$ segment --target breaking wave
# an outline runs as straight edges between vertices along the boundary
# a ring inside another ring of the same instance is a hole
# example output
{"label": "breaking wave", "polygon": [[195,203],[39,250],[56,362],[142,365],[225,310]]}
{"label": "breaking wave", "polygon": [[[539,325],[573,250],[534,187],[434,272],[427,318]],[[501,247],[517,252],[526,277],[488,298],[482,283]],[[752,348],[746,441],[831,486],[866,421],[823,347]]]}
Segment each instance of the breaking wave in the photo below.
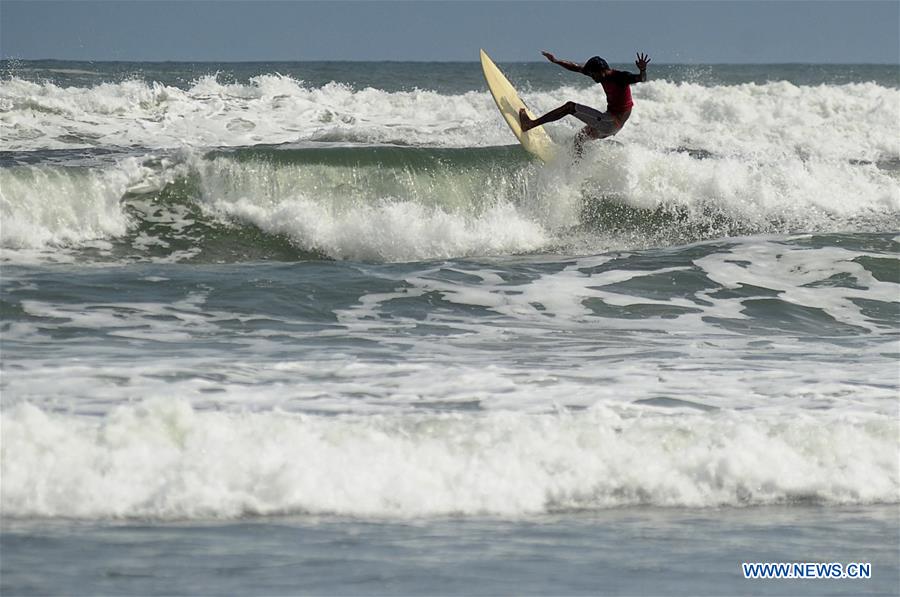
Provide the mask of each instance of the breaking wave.
{"label": "breaking wave", "polygon": [[890,416],[808,413],[786,416],[724,412],[673,416],[651,409],[615,410],[600,406],[584,412],[536,416],[509,412],[480,415],[364,416],[325,417],[282,413],[232,413],[195,411],[184,401],[170,400],[119,407],[101,419],[67,416],[20,404],[3,412],[3,514],[12,517],[127,518],[186,519],[300,513],[377,517],[408,517],[446,515],[518,515],[636,505],[708,507],[790,503],[858,504],[897,503],[899,486],[896,453],[897,421]]}

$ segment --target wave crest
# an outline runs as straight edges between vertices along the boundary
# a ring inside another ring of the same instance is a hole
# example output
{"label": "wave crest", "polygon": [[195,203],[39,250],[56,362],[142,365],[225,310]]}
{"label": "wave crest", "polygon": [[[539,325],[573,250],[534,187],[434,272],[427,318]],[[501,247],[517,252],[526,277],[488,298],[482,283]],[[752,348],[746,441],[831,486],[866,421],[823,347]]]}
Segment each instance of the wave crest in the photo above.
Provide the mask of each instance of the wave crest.
{"label": "wave crest", "polygon": [[895,445],[898,423],[889,417],[840,417],[823,413],[795,413],[788,417],[729,413],[665,416],[637,409],[633,413],[597,408],[579,414],[531,415],[520,414],[320,417],[282,413],[229,413],[197,411],[178,400],[120,407],[100,421],[47,412],[24,404],[3,411],[2,498],[4,514],[11,517],[133,518],[184,519],[296,513],[325,513],[352,516],[526,515],[572,509],[591,509],[643,504],[670,507],[744,506],[802,501],[833,504],[897,503],[899,486]]}

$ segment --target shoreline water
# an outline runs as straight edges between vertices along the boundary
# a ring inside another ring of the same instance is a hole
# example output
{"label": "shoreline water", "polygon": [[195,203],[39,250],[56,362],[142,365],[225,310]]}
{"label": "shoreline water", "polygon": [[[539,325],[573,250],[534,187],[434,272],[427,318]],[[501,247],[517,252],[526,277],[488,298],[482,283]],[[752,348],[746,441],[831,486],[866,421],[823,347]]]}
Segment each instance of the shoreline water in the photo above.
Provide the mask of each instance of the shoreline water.
{"label": "shoreline water", "polygon": [[[900,569],[895,558],[900,527],[895,506],[860,506],[840,508],[772,507],[731,509],[678,509],[630,508],[512,520],[443,518],[400,521],[359,520],[323,517],[253,518],[230,522],[153,523],[123,522],[5,521],[3,535],[3,594],[71,594],[113,594],[376,594],[389,595],[604,594],[627,595],[893,595],[900,587]],[[872,564],[872,578],[862,580],[752,580],[743,578],[742,562],[867,562]],[[81,552],[77,565],[71,559],[73,551]]]}

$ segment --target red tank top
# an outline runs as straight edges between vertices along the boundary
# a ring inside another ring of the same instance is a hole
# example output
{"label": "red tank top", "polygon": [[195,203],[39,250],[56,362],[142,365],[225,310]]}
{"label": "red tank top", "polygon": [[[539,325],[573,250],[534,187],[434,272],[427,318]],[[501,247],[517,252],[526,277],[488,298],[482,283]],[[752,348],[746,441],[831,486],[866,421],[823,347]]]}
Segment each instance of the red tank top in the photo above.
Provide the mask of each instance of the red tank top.
{"label": "red tank top", "polygon": [[615,70],[613,74],[601,80],[601,84],[607,96],[607,111],[613,113],[620,113],[629,111],[634,104],[631,93],[630,86],[621,75],[626,74]]}

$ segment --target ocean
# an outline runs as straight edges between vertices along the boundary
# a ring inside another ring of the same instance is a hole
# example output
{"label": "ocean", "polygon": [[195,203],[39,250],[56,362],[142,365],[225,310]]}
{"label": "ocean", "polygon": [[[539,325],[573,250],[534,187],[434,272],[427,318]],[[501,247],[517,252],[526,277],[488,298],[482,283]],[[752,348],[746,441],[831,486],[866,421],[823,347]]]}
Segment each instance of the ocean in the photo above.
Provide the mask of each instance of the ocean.
{"label": "ocean", "polygon": [[[472,63],[101,63],[5,60],[0,66],[0,504],[0,592],[5,595],[494,595],[525,594],[718,595],[897,595],[900,588],[900,73],[895,65],[655,65],[647,83],[634,85],[635,111],[619,135],[548,164],[530,159],[501,120],[474,57]],[[499,64],[533,110],[541,113],[570,100],[604,109],[603,89],[547,63]],[[742,563],[868,563],[871,578],[745,579]],[[569,117],[545,128],[567,149],[580,124]]]}

